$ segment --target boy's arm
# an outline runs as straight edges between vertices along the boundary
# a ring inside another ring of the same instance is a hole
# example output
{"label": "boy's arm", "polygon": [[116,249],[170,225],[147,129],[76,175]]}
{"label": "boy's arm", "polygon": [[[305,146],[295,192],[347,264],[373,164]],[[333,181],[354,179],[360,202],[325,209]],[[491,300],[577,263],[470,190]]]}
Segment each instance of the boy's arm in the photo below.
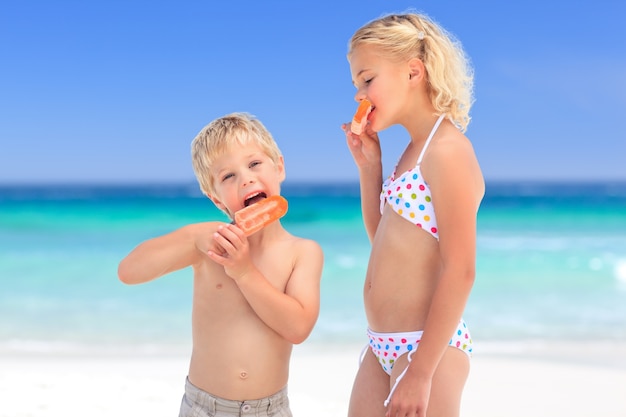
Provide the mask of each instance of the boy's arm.
{"label": "boy's arm", "polygon": [[318,317],[320,301],[320,284],[323,265],[323,253],[321,248],[316,242],[309,240],[299,240],[298,245],[297,255],[293,270],[284,293],[276,290],[256,268],[253,273],[235,281],[250,305],[263,322],[287,340],[294,344],[302,343],[310,334]]}
{"label": "boy's arm", "polygon": [[219,250],[211,237],[220,222],[207,222],[185,226],[170,233],[144,241],[131,251],[120,263],[118,267],[118,276],[121,281],[127,284],[137,284],[147,282],[169,273],[197,263],[208,250]]}

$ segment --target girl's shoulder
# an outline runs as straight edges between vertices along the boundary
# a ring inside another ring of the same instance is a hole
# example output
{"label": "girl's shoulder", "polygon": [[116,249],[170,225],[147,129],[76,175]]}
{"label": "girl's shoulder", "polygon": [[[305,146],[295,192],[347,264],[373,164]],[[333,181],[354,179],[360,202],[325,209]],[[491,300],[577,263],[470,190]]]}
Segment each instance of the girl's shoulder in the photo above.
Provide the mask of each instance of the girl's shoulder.
{"label": "girl's shoulder", "polygon": [[473,189],[478,196],[484,188],[484,181],[479,162],[472,143],[462,132],[450,125],[450,129],[445,129],[439,137],[432,144],[422,163],[422,172],[427,182],[433,187],[444,186],[451,184],[466,184],[468,192]]}
{"label": "girl's shoulder", "polygon": [[427,169],[431,166],[448,166],[467,161],[476,161],[476,156],[473,145],[467,136],[461,132],[451,124],[447,124],[441,127],[424,156],[422,165]]}

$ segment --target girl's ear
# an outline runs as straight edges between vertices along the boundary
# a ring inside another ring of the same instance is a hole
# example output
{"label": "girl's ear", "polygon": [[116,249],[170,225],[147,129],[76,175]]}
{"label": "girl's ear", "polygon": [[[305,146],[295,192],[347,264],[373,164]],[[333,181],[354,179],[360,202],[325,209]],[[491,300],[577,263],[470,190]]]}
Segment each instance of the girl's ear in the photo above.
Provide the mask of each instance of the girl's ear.
{"label": "girl's ear", "polygon": [[418,58],[412,58],[408,63],[408,67],[409,73],[408,78],[412,81],[414,80],[419,82],[425,78],[425,68],[423,62]]}

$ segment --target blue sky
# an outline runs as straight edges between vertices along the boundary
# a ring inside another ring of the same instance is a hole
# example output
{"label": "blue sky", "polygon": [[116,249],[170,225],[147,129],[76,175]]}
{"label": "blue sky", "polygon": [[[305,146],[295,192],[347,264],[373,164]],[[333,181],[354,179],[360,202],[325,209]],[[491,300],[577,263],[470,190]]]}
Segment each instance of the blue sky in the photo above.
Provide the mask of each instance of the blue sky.
{"label": "blue sky", "polygon": [[[194,182],[188,147],[195,134],[212,119],[234,111],[247,111],[259,117],[274,135],[285,155],[288,181],[353,181],[358,177],[339,125],[350,119],[356,107],[346,55],[347,40],[360,25],[387,12],[401,12],[410,7],[428,14],[460,38],[473,62],[476,75],[476,100],[467,134],[473,143],[487,180],[626,180],[626,23],[626,2],[615,0],[553,2],[542,0],[512,1],[342,1],[291,2],[267,1],[35,1],[4,2],[0,13],[0,183],[99,183]],[[381,132],[386,170],[390,169],[408,140],[400,128]]]}

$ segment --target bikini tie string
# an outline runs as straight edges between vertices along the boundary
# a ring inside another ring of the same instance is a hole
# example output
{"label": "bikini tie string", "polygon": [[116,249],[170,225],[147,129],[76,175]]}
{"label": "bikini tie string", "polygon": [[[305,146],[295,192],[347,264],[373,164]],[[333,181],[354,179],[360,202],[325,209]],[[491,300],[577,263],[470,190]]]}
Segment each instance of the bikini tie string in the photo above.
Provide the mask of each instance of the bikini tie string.
{"label": "bikini tie string", "polygon": [[408,361],[409,363],[403,371],[396,379],[392,388],[387,398],[384,402],[384,406],[387,407],[394,392],[398,384],[404,376],[408,369],[409,365],[411,361],[411,357],[415,350],[414,350],[410,352],[409,352],[407,358],[408,356]]}

